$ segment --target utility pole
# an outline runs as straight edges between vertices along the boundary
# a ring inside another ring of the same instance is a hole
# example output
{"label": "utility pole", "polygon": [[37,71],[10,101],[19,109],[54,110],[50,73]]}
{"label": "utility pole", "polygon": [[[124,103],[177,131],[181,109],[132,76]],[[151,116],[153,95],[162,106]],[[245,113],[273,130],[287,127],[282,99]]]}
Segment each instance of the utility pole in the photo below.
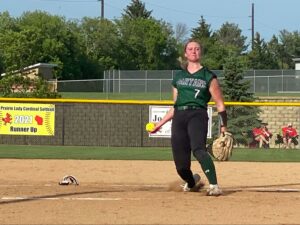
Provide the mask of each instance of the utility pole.
{"label": "utility pole", "polygon": [[97,1],[101,1],[101,19],[104,19],[104,0],[99,0]]}
{"label": "utility pole", "polygon": [[252,3],[252,12],[250,18],[251,16],[251,25],[252,39],[252,51],[254,47],[254,3]]}

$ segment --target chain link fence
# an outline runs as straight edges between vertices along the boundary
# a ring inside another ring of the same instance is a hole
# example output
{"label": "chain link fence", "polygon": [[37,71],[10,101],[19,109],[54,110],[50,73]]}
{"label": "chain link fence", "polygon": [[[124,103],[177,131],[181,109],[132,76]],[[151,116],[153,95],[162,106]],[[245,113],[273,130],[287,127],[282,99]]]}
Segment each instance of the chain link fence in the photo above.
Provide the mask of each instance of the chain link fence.
{"label": "chain link fence", "polygon": [[[117,70],[104,71],[103,79],[75,80],[65,80],[57,81],[57,88],[58,92],[98,92],[106,95],[107,98],[114,95],[121,96],[118,94],[129,94],[136,93],[147,95],[156,99],[164,100],[165,99],[170,99],[171,85],[172,80],[177,71],[175,70],[141,70],[139,71]],[[249,92],[267,96],[278,95],[286,93],[300,93],[300,71],[294,70],[250,70],[245,72],[244,76],[244,80],[250,82],[250,88]],[[223,71],[219,70],[213,70],[221,81],[223,78]]]}

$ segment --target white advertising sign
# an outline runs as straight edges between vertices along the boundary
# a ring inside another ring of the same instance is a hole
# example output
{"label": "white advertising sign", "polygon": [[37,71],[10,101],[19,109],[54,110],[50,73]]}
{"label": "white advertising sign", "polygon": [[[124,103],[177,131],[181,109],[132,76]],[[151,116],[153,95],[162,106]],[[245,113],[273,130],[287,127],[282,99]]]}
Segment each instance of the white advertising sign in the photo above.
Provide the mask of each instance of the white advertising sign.
{"label": "white advertising sign", "polygon": [[[158,106],[150,105],[149,108],[149,122],[153,122],[155,123],[161,120],[170,109],[170,108],[174,106]],[[171,127],[172,121],[169,121],[161,127],[159,131],[153,134],[149,133],[149,137],[163,137],[170,138],[171,136]],[[207,137],[210,138],[212,137],[212,107],[208,107],[208,109],[207,110],[209,119],[208,124],[208,132]]]}

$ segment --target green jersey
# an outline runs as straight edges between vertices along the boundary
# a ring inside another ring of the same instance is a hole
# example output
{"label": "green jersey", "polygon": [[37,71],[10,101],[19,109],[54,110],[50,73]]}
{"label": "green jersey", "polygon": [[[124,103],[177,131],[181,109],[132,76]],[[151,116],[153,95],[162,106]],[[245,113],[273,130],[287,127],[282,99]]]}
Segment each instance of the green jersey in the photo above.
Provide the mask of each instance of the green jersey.
{"label": "green jersey", "polygon": [[174,106],[199,106],[207,109],[207,104],[211,98],[211,95],[209,91],[210,82],[211,82],[213,78],[216,78],[216,75],[211,71],[204,67],[203,68],[191,75],[188,71],[184,70],[178,72],[175,75],[171,84],[177,89],[178,93],[177,99]]}

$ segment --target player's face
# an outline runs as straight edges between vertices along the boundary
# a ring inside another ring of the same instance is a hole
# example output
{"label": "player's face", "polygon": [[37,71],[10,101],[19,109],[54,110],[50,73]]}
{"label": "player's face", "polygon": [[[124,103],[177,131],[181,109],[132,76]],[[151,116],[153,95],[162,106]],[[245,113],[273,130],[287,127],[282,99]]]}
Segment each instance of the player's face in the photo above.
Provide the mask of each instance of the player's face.
{"label": "player's face", "polygon": [[185,55],[186,59],[190,62],[199,62],[201,58],[201,48],[199,44],[200,43],[195,42],[191,42],[187,44],[185,51]]}

